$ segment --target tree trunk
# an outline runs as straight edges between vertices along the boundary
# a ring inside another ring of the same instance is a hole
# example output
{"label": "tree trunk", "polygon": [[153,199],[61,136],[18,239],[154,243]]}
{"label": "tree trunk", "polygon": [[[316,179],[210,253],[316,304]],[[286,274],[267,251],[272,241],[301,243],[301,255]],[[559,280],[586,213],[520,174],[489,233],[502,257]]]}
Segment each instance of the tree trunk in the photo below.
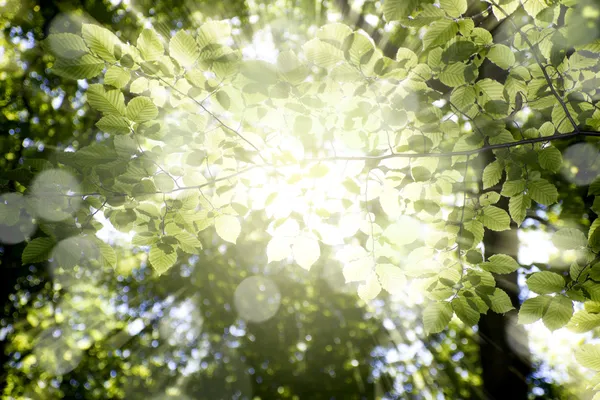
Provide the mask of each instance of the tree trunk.
{"label": "tree trunk", "polygon": [[[495,275],[497,286],[505,291],[509,296],[515,309],[503,315],[495,313],[490,310],[487,315],[482,315],[478,325],[480,338],[480,358],[482,367],[483,389],[488,399],[499,399],[524,400],[528,398],[529,389],[527,379],[532,371],[527,335],[523,327],[517,324],[517,311],[520,305],[519,296],[519,288],[517,282],[517,272],[506,275]],[[507,254],[517,259],[519,243],[516,228],[509,231],[499,232],[487,231],[484,239],[485,253],[486,259],[495,254]],[[506,204],[501,204],[502,208],[507,209]]]}

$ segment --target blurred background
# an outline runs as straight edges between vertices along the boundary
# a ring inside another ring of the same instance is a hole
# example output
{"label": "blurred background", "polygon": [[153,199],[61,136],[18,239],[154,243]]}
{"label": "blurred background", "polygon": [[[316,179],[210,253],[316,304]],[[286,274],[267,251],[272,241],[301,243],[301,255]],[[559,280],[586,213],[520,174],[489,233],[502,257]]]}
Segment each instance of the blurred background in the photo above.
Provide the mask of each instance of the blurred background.
{"label": "blurred background", "polygon": [[[179,261],[168,273],[158,278],[148,265],[143,250],[132,250],[131,237],[106,223],[99,236],[117,249],[118,269],[101,269],[95,264],[79,266],[74,277],[58,274],[51,263],[20,264],[24,244],[0,244],[0,344],[0,385],[4,399],[431,399],[502,398],[509,386],[512,399],[584,399],[587,372],[578,368],[571,354],[584,338],[564,329],[551,333],[539,322],[524,329],[514,326],[515,314],[483,316],[478,326],[470,329],[455,319],[444,333],[425,336],[420,317],[423,299],[419,292],[380,296],[367,304],[358,299],[355,286],[345,285],[339,263],[325,253],[310,273],[286,262],[267,265],[264,249],[270,237],[264,230],[266,216],[253,212],[236,246],[226,244],[209,231],[205,231],[203,254]],[[52,59],[41,43],[51,31],[80,33],[81,23],[94,22],[104,25],[125,41],[134,42],[141,29],[151,26],[166,38],[178,29],[199,27],[205,20],[228,20],[245,57],[273,61],[280,50],[297,49],[323,24],[338,21],[368,32],[388,56],[393,57],[400,46],[417,50],[422,46],[415,29],[384,24],[381,1],[322,0],[128,1],[74,0],[68,1],[0,0],[0,192],[23,191],[19,183],[34,178],[23,162],[29,157],[52,159],[55,152],[75,149],[105,138],[94,125],[99,116],[84,103],[85,81],[70,81],[51,74]],[[524,268],[507,283],[514,303],[527,297],[521,275],[539,269],[561,269],[569,265],[569,255],[559,255],[549,239],[558,220],[566,218],[584,226],[589,224],[585,185],[575,179],[573,171],[556,177],[562,204],[530,214],[521,230],[487,240],[486,249],[501,245],[508,254],[515,254]],[[496,36],[504,34],[493,16],[486,13],[486,4],[475,0],[467,11]],[[577,163],[580,158],[575,151],[565,162]],[[587,165],[584,170],[598,172],[598,165]]]}

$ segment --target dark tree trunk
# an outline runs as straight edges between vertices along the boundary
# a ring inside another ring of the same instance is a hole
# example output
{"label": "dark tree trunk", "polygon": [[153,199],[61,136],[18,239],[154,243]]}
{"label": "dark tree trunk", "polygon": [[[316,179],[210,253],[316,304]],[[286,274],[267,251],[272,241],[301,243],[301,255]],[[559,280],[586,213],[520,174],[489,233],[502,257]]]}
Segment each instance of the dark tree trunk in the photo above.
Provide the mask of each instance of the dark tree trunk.
{"label": "dark tree trunk", "polygon": [[[509,296],[515,309],[503,315],[495,313],[490,310],[487,315],[482,315],[478,326],[480,338],[480,355],[484,392],[488,399],[497,399],[524,400],[528,398],[529,389],[527,379],[532,371],[527,335],[523,327],[517,324],[517,311],[520,305],[519,296],[519,288],[517,282],[517,272],[506,275],[495,275],[497,286],[505,291]],[[486,259],[495,254],[506,254],[517,258],[519,243],[516,228],[509,231],[499,232],[487,231],[484,240]],[[506,204],[498,204],[502,207],[506,209]]]}

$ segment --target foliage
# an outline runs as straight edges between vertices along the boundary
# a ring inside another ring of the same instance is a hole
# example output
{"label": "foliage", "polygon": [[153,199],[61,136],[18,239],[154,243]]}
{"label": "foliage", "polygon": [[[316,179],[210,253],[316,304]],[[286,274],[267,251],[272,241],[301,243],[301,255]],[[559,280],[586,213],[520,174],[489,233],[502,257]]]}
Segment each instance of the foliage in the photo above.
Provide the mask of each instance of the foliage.
{"label": "foliage", "polygon": [[[168,37],[146,28],[129,44],[104,27],[84,23],[81,32],[50,34],[46,45],[56,58],[52,71],[63,78],[87,79],[86,102],[103,115],[96,124],[109,138],[71,152],[58,153],[54,163],[29,165],[27,179],[14,172],[10,178],[27,188],[26,212],[37,217],[47,237],[30,240],[23,254],[23,263],[37,261],[75,235],[95,243],[105,265],[116,265],[115,252],[93,238],[100,225],[93,216],[100,211],[121,232],[135,231],[134,245],[149,246],[149,261],[159,275],[167,272],[183,254],[196,255],[203,247],[201,232],[212,227],[223,240],[234,244],[249,228],[243,222],[251,212],[264,210],[270,221],[263,227],[272,237],[265,249],[269,263],[293,258],[300,267],[308,270],[335,246],[346,282],[359,282],[357,292],[365,301],[375,298],[384,289],[394,295],[408,279],[422,286],[431,302],[424,311],[424,326],[429,333],[440,333],[455,315],[467,325],[474,325],[485,312],[505,313],[514,308],[493,274],[514,273],[519,264],[506,254],[483,259],[481,244],[487,230],[502,231],[522,224],[532,207],[547,208],[556,204],[560,195],[553,178],[561,170],[562,156],[555,142],[569,140],[593,143],[600,125],[597,90],[600,44],[595,35],[583,35],[598,9],[583,1],[485,1],[486,9],[510,31],[500,43],[469,14],[466,0],[423,1],[386,0],[383,11],[387,20],[424,33],[420,49],[399,48],[394,59],[385,56],[368,35],[339,23],[324,25],[302,48],[302,54],[280,51],[276,63],[242,57],[242,50],[232,46],[230,24],[211,20],[194,30],[180,30]],[[538,296],[525,300],[518,316],[523,324],[541,319],[551,331],[565,326],[582,333],[600,325],[597,311],[600,234],[597,219],[586,233],[572,226],[557,231],[553,239],[558,248],[578,253],[567,277],[550,271],[533,272],[526,284]],[[485,63],[503,71],[502,80],[478,76]],[[77,186],[51,177],[59,169],[77,178]],[[600,196],[600,180],[590,184],[588,196]],[[28,182],[36,173],[45,173],[44,185]],[[480,155],[492,153],[494,157],[484,166]],[[508,212],[497,204],[508,198]],[[574,314],[573,302],[586,306]],[[69,213],[56,211],[67,204]]]}

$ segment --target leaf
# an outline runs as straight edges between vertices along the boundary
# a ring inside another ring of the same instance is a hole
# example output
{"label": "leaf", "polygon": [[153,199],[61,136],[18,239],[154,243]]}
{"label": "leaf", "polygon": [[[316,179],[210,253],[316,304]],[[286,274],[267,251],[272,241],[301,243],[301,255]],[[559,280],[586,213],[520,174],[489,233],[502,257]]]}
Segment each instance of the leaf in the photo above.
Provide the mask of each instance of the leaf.
{"label": "leaf", "polygon": [[219,215],[215,220],[215,226],[217,234],[224,240],[235,244],[241,232],[241,225],[237,217],[230,215]]}
{"label": "leaf", "polygon": [[158,110],[150,98],[143,96],[139,96],[132,99],[127,105],[126,114],[129,119],[135,122],[139,123],[147,121],[154,119],[158,116]]}
{"label": "leaf", "polygon": [[532,199],[540,204],[545,205],[550,205],[554,203],[558,200],[558,192],[555,186],[546,180],[542,179],[537,180],[529,181],[528,186],[528,192]]}
{"label": "leaf", "polygon": [[151,249],[149,255],[149,260],[153,267],[160,276],[167,271],[176,263],[177,259],[177,252],[173,249],[168,250],[163,247],[159,245],[154,245]]}
{"label": "leaf", "polygon": [[92,107],[101,112],[108,114],[112,114],[125,115],[125,106],[123,93],[117,89],[105,90],[102,84],[91,84],[86,93],[88,102]]}
{"label": "leaf", "polygon": [[216,98],[219,103],[223,109],[228,110],[230,107],[231,101],[229,95],[224,91],[218,91],[216,94]]}
{"label": "leaf", "polygon": [[492,191],[484,193],[480,196],[479,201],[480,205],[482,206],[486,206],[495,204],[499,201],[501,197],[499,193]]}
{"label": "leaf", "polygon": [[539,294],[544,294],[555,293],[560,291],[564,288],[565,284],[564,278],[560,275],[552,272],[546,271],[541,271],[533,274],[527,278],[526,283],[530,290]]}
{"label": "leaf", "polygon": [[494,44],[489,51],[486,57],[495,64],[504,69],[508,69],[515,64],[515,57],[513,51],[507,46],[500,44]]}
{"label": "leaf", "polygon": [[460,16],[466,12],[468,7],[467,0],[440,0],[440,5],[443,10],[451,17],[456,18]]}
{"label": "leaf", "polygon": [[130,73],[122,68],[117,66],[112,66],[106,71],[104,79],[104,83],[112,86],[119,89],[126,86],[130,79]]}
{"label": "leaf", "polygon": [[134,236],[132,240],[132,244],[136,246],[145,246],[152,245],[158,241],[158,238],[156,234],[152,232],[139,232]]}
{"label": "leaf", "polygon": [[181,30],[172,37],[169,43],[169,52],[172,58],[173,58],[182,66],[187,68],[193,65],[198,58],[200,53],[196,42],[190,34],[182,30]]}
{"label": "leaf", "polygon": [[555,233],[552,239],[553,244],[559,249],[564,250],[569,250],[576,249],[587,246],[588,241],[584,233],[577,229],[571,228],[562,228]]}
{"label": "leaf", "polygon": [[208,45],[220,43],[226,41],[231,35],[231,27],[227,21],[209,21],[202,24],[202,26],[198,29],[197,34],[197,41],[199,48],[202,52]]}
{"label": "leaf", "polygon": [[397,293],[401,293],[405,289],[406,283],[406,278],[401,269],[398,267],[391,264],[378,264],[375,269],[381,285],[386,291],[392,294]]}
{"label": "leaf", "polygon": [[302,46],[303,50],[307,59],[318,66],[325,68],[331,67],[343,59],[343,55],[342,51],[330,44],[317,39],[312,39]]}
{"label": "leaf", "polygon": [[557,172],[561,169],[563,161],[561,152],[557,148],[552,146],[543,149],[538,152],[538,159],[541,167],[552,172]]}
{"label": "leaf", "polygon": [[533,298],[529,298],[524,301],[520,308],[518,316],[518,324],[530,324],[535,322],[541,318],[544,314],[549,302],[552,299],[548,296],[538,296]]}
{"label": "leaf", "polygon": [[121,135],[130,133],[130,128],[128,120],[122,117],[115,115],[111,114],[103,117],[95,124],[100,130],[110,134]]}
{"label": "leaf", "polygon": [[479,321],[480,317],[480,313],[478,309],[474,309],[471,304],[475,304],[468,301],[467,298],[468,297],[460,296],[452,300],[452,307],[454,311],[458,317],[462,321],[468,326],[472,326],[476,325]]}
{"label": "leaf", "polygon": [[110,62],[115,62],[116,60],[114,53],[115,45],[120,45],[121,43],[117,36],[115,35],[107,29],[93,24],[83,24],[82,31],[83,38],[90,50],[104,60]]}
{"label": "leaf", "polygon": [[48,260],[51,251],[54,246],[55,242],[54,240],[48,237],[40,237],[32,240],[28,242],[22,253],[22,265],[33,263],[43,262]]}
{"label": "leaf", "polygon": [[595,313],[591,313],[586,310],[581,310],[574,314],[574,315],[568,323],[567,328],[572,331],[578,333],[584,333],[590,331],[595,328],[600,327],[600,314]]}
{"label": "leaf", "polygon": [[464,63],[460,62],[455,63],[451,64],[442,71],[439,76],[440,81],[444,84],[450,87],[457,87],[462,85],[466,83],[465,72],[467,67]]}
{"label": "leaf", "polygon": [[199,249],[203,248],[202,244],[198,238],[190,232],[183,231],[174,235],[178,242],[181,250],[189,254],[197,254]]}
{"label": "leaf", "polygon": [[534,18],[543,10],[548,7],[546,0],[524,0],[523,3],[523,7],[528,14],[532,17]]}
{"label": "leaf", "polygon": [[516,271],[520,267],[516,260],[511,257],[507,255],[501,254],[496,254],[489,258],[488,262],[482,263],[481,266],[486,271],[499,274],[507,274]]}
{"label": "leaf", "polygon": [[483,210],[482,222],[486,228],[495,231],[501,231],[510,229],[510,218],[506,211],[495,206],[485,206]]}
{"label": "leaf", "polygon": [[320,255],[320,247],[318,241],[314,239],[302,236],[298,236],[294,241],[292,245],[292,252],[295,260],[298,265],[307,270],[309,270],[314,263],[319,259]]}
{"label": "leaf", "polygon": [[558,295],[553,297],[549,304],[547,309],[543,316],[543,324],[551,331],[553,331],[561,328],[567,324],[573,315],[573,304],[570,299],[562,295]]}
{"label": "leaf", "polygon": [[172,178],[169,174],[163,173],[159,173],[153,177],[154,183],[157,189],[162,192],[168,192],[172,191],[174,186],[174,182]]}
{"label": "leaf", "polygon": [[143,77],[139,77],[132,82],[129,89],[131,93],[138,94],[142,93],[147,90],[148,90],[148,79]]}
{"label": "leaf", "polygon": [[365,282],[358,285],[357,292],[358,296],[365,302],[373,299],[381,292],[381,286],[377,278],[377,275],[373,273]]}
{"label": "leaf", "polygon": [[49,35],[45,42],[50,51],[58,58],[67,59],[78,58],[89,52],[84,40],[80,36],[70,33],[56,33]]}
{"label": "leaf", "polygon": [[508,180],[504,182],[501,193],[504,196],[510,197],[521,193],[525,190],[526,184],[525,180],[521,179],[516,180]]}
{"label": "leaf", "polygon": [[403,19],[409,16],[416,7],[420,1],[416,0],[386,0],[383,4],[383,13],[385,20],[389,22]]}
{"label": "leaf", "polygon": [[439,333],[447,327],[453,315],[452,305],[447,302],[435,302],[427,305],[423,313],[423,320],[426,333]]}
{"label": "leaf", "polygon": [[117,256],[115,250],[108,244],[101,240],[94,240],[95,244],[99,251],[99,260],[102,266],[105,267],[115,268],[117,264]]}
{"label": "leaf", "polygon": [[575,358],[581,365],[585,367],[596,371],[600,371],[600,345],[596,344],[582,344],[575,352]]}
{"label": "leaf", "polygon": [[513,220],[520,226],[526,217],[527,211],[531,206],[531,200],[529,196],[525,194],[521,193],[514,196],[509,199],[509,212]]}
{"label": "leaf", "polygon": [[494,312],[498,313],[503,314],[514,309],[514,308],[510,299],[506,292],[505,293],[502,289],[496,288],[493,293],[489,296],[490,302],[490,307]]}
{"label": "leaf", "polygon": [[280,261],[286,259],[290,255],[291,251],[290,245],[292,241],[288,238],[275,236],[271,239],[267,245],[266,252],[267,250],[267,255],[268,263]]}
{"label": "leaf", "polygon": [[158,59],[164,55],[164,48],[161,39],[155,31],[151,29],[144,29],[138,37],[137,42],[137,47],[145,60],[149,61],[153,61]]}
{"label": "leaf", "polygon": [[442,19],[435,22],[431,25],[425,34],[423,38],[423,46],[425,50],[437,45],[442,45],[446,43],[450,40],[456,35],[458,31],[458,27],[457,23],[451,20],[446,19]]}
{"label": "leaf", "polygon": [[87,54],[77,59],[69,59],[59,58],[54,64],[52,68],[53,73],[59,76],[70,79],[89,79],[98,76],[103,70],[105,66],[105,62],[98,58],[88,54]]}
{"label": "leaf", "polygon": [[500,181],[503,172],[503,168],[499,161],[493,161],[484,168],[483,175],[483,188],[486,189],[495,185]]}

